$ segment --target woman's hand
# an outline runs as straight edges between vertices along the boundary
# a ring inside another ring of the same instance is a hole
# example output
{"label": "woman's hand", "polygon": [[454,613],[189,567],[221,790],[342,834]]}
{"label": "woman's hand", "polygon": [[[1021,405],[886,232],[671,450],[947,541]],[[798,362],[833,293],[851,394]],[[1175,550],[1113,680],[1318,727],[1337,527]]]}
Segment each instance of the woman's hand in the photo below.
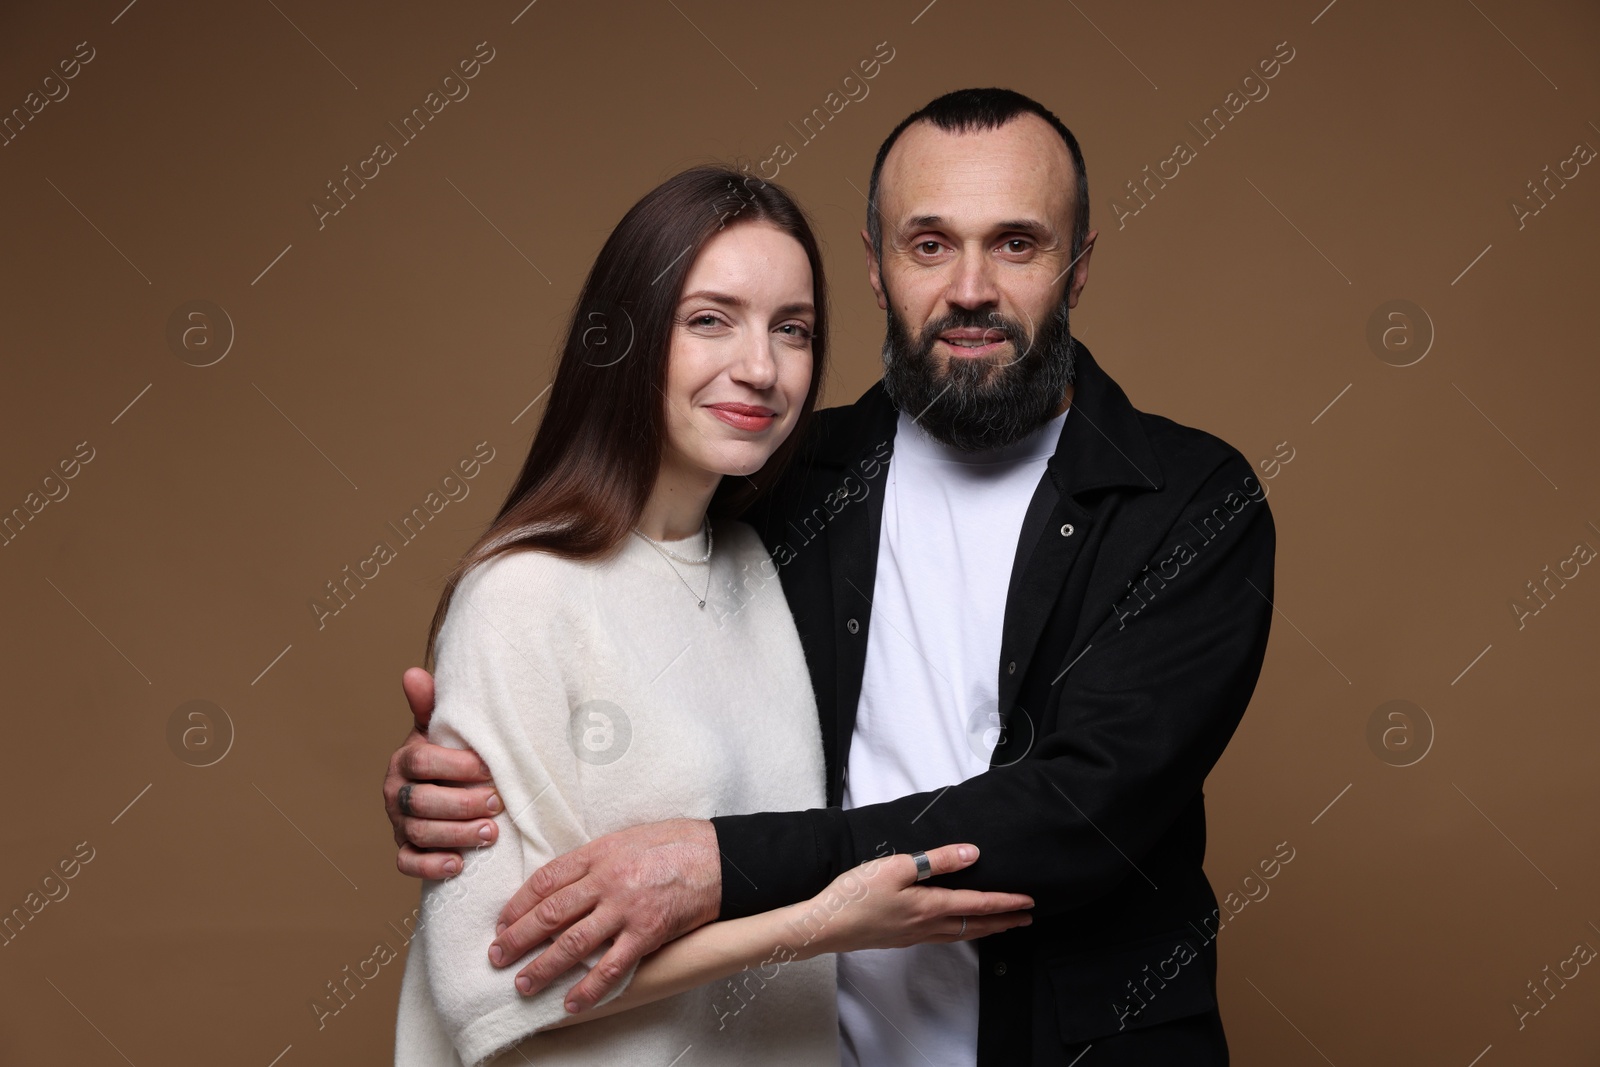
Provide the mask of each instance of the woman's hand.
{"label": "woman's hand", "polygon": [[[870,860],[840,875],[812,900],[795,906],[786,926],[794,942],[803,943],[806,956],[823,953],[903,947],[919,943],[970,940],[1031,923],[1032,898],[1023,894],[950,889],[916,883],[917,866],[909,854],[897,854]],[[969,844],[947,845],[927,852],[933,875],[947,874],[969,866],[978,859],[978,848]]]}

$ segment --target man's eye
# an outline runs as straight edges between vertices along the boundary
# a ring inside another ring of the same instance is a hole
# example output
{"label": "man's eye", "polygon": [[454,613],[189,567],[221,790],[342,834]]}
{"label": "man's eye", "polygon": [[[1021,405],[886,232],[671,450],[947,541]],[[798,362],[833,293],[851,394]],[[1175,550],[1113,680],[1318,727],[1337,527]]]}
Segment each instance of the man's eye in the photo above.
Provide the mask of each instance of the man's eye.
{"label": "man's eye", "polygon": [[1019,253],[1026,251],[1029,243],[1026,239],[1014,238],[1004,243],[1009,251]]}
{"label": "man's eye", "polygon": [[918,243],[917,247],[923,254],[930,255],[937,254],[941,246],[937,241],[928,240]]}

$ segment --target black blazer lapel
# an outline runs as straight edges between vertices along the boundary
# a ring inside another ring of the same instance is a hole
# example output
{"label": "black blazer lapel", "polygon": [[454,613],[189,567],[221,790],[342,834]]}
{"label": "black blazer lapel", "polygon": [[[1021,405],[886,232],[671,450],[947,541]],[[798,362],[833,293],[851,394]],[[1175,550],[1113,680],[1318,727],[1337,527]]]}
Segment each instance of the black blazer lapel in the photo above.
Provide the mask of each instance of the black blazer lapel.
{"label": "black blazer lapel", "polygon": [[836,645],[835,698],[836,730],[828,786],[829,804],[836,805],[842,802],[844,777],[863,679],[887,477],[898,413],[879,386],[875,385],[859,404],[864,408],[855,432],[835,456],[836,490],[842,505],[829,527],[828,546],[834,612],[833,633]]}
{"label": "black blazer lapel", "polygon": [[1049,505],[1048,517],[1036,533],[1025,521],[1023,541],[1019,545],[1004,618],[998,688],[1003,730],[993,758],[996,766],[1011,762],[1029,750],[1033,740],[1026,717],[1013,722],[1011,713],[1049,616],[1061,594],[1072,567],[1097,520],[1076,498],[1093,490],[1121,486],[1157,489],[1163,483],[1160,468],[1138,422],[1138,414],[1118,385],[1103,372],[1081,341],[1076,341],[1077,372],[1073,399],[1054,454],[1050,458],[1032,507]]}

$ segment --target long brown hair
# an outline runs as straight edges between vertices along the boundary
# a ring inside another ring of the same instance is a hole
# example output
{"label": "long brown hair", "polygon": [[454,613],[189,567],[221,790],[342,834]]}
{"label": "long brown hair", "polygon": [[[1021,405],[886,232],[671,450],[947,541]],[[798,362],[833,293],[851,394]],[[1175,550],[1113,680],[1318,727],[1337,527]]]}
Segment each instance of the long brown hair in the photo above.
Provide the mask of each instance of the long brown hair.
{"label": "long brown hair", "polygon": [[736,516],[775,482],[804,438],[825,368],[828,330],[826,289],[819,247],[805,213],[783,188],[727,166],[702,166],[681,172],[651,190],[630,209],[609,236],[592,266],[573,310],[547,407],[520,473],[494,520],[448,575],[429,630],[425,662],[432,670],[437,637],[455,588],[470,569],[508,551],[538,549],[574,560],[607,556],[638,522],[659,471],[665,443],[667,366],[676,311],[689,270],[708,241],[727,226],[766,221],[794,238],[803,247],[812,271],[815,310],[810,387],[791,433],[757,473],[718,490],[711,510]]}

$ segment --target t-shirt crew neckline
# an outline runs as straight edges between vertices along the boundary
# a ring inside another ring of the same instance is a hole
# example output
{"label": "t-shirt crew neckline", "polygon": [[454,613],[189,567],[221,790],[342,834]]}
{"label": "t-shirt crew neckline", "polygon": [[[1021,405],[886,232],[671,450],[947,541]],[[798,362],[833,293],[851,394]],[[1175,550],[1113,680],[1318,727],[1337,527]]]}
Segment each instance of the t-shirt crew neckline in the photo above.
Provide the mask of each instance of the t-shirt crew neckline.
{"label": "t-shirt crew neckline", "polygon": [[914,427],[915,433],[897,434],[896,454],[904,452],[925,460],[957,463],[970,466],[1018,462],[1049,457],[1055,453],[1067,414],[1071,411],[1069,407],[1018,441],[994,448],[971,452],[959,449],[935,438],[902,411],[899,421]]}

